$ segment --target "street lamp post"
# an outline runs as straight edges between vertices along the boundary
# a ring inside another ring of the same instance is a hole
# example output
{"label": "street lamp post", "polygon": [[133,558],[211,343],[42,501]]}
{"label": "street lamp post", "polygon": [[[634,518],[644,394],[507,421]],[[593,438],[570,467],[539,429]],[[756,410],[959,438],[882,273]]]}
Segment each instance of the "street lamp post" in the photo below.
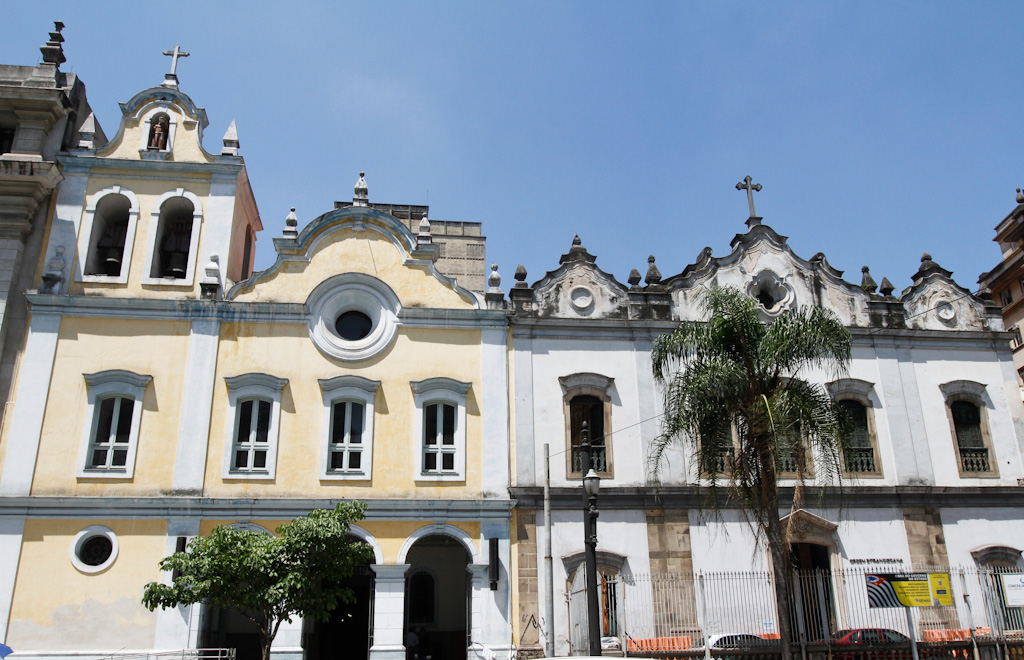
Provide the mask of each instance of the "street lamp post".
{"label": "street lamp post", "polygon": [[600,486],[600,476],[593,470],[588,425],[584,420],[582,426],[581,451],[584,492],[584,519],[585,567],[588,627],[588,653],[592,656],[601,656],[601,642],[598,597],[596,550],[597,540],[597,520],[598,516],[597,497]]}

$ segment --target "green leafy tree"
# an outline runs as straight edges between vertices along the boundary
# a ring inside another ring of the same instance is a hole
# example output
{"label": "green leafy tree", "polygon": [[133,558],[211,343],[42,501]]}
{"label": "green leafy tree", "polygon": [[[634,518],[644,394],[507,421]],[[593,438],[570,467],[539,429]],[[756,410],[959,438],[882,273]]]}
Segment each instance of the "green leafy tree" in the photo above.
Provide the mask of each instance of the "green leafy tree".
{"label": "green leafy tree", "polygon": [[801,372],[817,368],[835,377],[846,372],[851,358],[851,339],[848,330],[832,312],[816,306],[785,312],[767,324],[761,319],[758,302],[732,287],[706,289],[698,300],[707,321],[688,321],[655,342],[652,357],[655,377],[664,388],[665,408],[663,431],[654,444],[651,460],[655,477],[665,448],[684,441],[693,445],[702,482],[706,485],[712,512],[720,513],[723,494],[738,501],[757,535],[770,549],[783,658],[791,660],[791,566],[789,536],[780,516],[779,473],[793,473],[797,483],[792,509],[798,508],[810,449],[818,458],[816,478],[824,485],[841,478],[839,457],[849,428],[843,410],[833,402],[823,388],[800,379]]}
{"label": "green leafy tree", "polygon": [[371,561],[372,551],[368,544],[346,537],[350,523],[363,518],[365,506],[362,502],[338,503],[334,510],[320,509],[278,527],[276,536],[257,531],[218,526],[208,537],[195,537],[189,543],[186,552],[178,552],[161,560],[160,569],[174,572],[173,584],[149,583],[145,588],[141,603],[150,610],[203,602],[235,611],[252,620],[258,626],[263,660],[269,660],[270,648],[282,622],[291,620],[292,615],[323,621],[341,603],[354,603],[353,591],[340,586],[341,580],[351,575],[355,568]]}

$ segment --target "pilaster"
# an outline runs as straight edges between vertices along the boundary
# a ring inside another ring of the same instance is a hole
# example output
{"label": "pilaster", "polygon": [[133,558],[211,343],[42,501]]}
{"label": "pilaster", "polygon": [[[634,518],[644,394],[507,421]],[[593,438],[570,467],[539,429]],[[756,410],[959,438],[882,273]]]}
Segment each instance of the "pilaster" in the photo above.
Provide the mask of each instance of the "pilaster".
{"label": "pilaster", "polygon": [[21,364],[32,366],[22,370],[18,384],[10,430],[0,483],[0,496],[30,496],[39,447],[42,426],[51,379],[61,317],[49,314],[34,314],[31,322]]}
{"label": "pilaster", "polygon": [[373,644],[370,650],[370,660],[405,660],[406,653],[403,639],[404,625],[405,574],[410,566],[406,564],[384,565],[374,564],[370,566],[375,573],[374,618]]}
{"label": "pilaster", "polygon": [[5,558],[0,564],[0,643],[6,643],[6,636],[11,611],[24,531],[25,518],[0,518],[0,557]]}
{"label": "pilaster", "polygon": [[482,420],[482,442],[481,463],[483,498],[497,497],[507,498],[509,482],[509,440],[508,436],[509,406],[507,371],[506,331],[504,327],[482,329],[482,360],[483,368],[482,389],[482,409],[487,411]]}
{"label": "pilaster", "polygon": [[[155,649],[167,650],[195,648],[195,640],[190,638],[190,623],[194,610],[199,610],[203,605],[196,604],[165,609],[157,609],[156,614],[156,627],[154,643]],[[169,556],[177,551],[177,542],[179,537],[190,539],[198,535],[200,530],[200,518],[171,518],[168,522],[164,556]],[[171,584],[171,571],[163,571],[161,578],[163,584]]]}
{"label": "pilaster", "polygon": [[[88,179],[88,171],[66,168],[64,181],[58,190],[55,208],[44,253],[46,265],[45,272],[60,275],[60,280],[54,283],[48,293],[63,294],[67,292],[71,273],[72,262],[76,255],[78,233],[84,212]],[[51,261],[59,266],[61,258],[65,263],[59,272],[56,266],[51,266]]]}
{"label": "pilaster", "polygon": [[203,489],[208,443],[211,437],[210,423],[219,338],[219,320],[193,320],[185,370],[184,387],[181,397],[181,410],[173,487],[175,494],[201,494]]}

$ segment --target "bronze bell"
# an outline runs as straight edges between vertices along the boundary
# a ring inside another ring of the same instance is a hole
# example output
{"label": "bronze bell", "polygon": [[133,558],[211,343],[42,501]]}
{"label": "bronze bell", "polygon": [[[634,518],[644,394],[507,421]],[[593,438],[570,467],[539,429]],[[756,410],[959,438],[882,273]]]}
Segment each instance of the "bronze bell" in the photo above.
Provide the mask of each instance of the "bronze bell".
{"label": "bronze bell", "polygon": [[121,269],[123,252],[120,248],[112,247],[106,249],[103,258],[103,263],[106,275],[119,275]]}
{"label": "bronze bell", "polygon": [[187,267],[187,253],[183,252],[170,252],[168,258],[168,264],[165,270],[165,274],[178,279],[182,279],[186,277]]}

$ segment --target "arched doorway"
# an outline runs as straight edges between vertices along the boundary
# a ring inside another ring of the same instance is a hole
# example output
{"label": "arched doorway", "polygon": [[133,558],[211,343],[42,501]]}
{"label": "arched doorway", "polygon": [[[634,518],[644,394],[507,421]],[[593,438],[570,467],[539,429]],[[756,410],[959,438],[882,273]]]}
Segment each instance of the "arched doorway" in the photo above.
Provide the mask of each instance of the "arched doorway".
{"label": "arched doorway", "polygon": [[303,644],[305,649],[304,660],[335,660],[339,658],[358,660],[369,658],[369,649],[372,643],[373,609],[375,588],[373,571],[369,564],[356,568],[353,575],[342,581],[341,585],[352,590],[356,600],[350,603],[339,603],[327,621],[319,621],[307,620],[303,622]]}
{"label": "arched doorway", "polygon": [[239,613],[216,606],[205,604],[201,614],[199,644],[199,648],[236,648],[236,660],[262,660],[259,630],[255,622]]}
{"label": "arched doorway", "polygon": [[830,549],[826,546],[813,543],[798,543],[791,543],[791,559],[795,573],[795,578],[797,589],[797,620],[804,624],[799,628],[805,631],[807,642],[828,638],[836,629],[830,558]]}
{"label": "arched doorway", "polygon": [[471,626],[469,619],[472,584],[467,569],[470,559],[468,552],[460,542],[444,534],[429,534],[417,540],[409,550],[406,561],[409,566],[406,576],[405,637],[408,646],[412,646],[410,632],[414,633],[419,648],[410,648],[408,657],[422,660],[427,657],[465,660]]}

